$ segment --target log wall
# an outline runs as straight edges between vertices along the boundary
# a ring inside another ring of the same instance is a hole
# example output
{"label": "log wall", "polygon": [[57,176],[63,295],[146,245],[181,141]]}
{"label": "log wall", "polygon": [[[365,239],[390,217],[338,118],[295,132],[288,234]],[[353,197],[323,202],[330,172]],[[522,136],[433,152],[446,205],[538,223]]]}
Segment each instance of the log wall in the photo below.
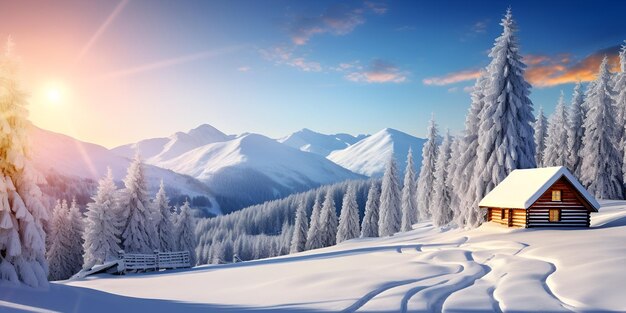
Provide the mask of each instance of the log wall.
{"label": "log wall", "polygon": [[[578,192],[567,179],[561,178],[540,197],[528,210],[528,227],[554,226],[563,227],[588,227],[590,222],[590,209]],[[560,222],[549,222],[549,209],[560,209]],[[552,201],[552,190],[561,190],[561,201]]]}

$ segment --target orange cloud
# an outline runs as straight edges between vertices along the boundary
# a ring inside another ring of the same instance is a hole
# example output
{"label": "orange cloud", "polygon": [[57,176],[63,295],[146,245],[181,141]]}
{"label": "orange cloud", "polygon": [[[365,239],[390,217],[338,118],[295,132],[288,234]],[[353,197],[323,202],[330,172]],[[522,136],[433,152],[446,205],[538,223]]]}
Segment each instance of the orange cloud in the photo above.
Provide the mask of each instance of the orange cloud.
{"label": "orange cloud", "polygon": [[480,74],[480,70],[464,70],[466,71],[455,72],[448,74],[444,76],[436,77],[432,77],[423,79],[423,83],[426,85],[442,86],[456,83],[466,81],[474,80],[478,78]]}
{"label": "orange cloud", "polygon": [[[570,83],[575,83],[579,81],[586,82],[594,80],[597,74],[599,66],[604,56],[608,56],[611,71],[616,72],[620,70],[618,54],[620,46],[614,46],[597,51],[577,62],[574,62],[569,54],[559,54],[554,56],[540,55],[528,55],[524,57],[524,61],[527,66],[525,77],[530,84],[538,88],[549,87]],[[475,80],[481,73],[477,70],[462,70],[464,71],[455,72],[442,76],[423,79],[424,85],[443,86],[453,84],[465,81]]]}
{"label": "orange cloud", "polygon": [[362,69],[350,73],[345,76],[347,80],[355,82],[380,83],[401,83],[407,81],[407,73],[402,71],[396,66],[382,60],[374,60],[367,69],[362,70]]}
{"label": "orange cloud", "polygon": [[609,58],[609,62],[612,71],[619,71],[619,61],[618,56],[619,46],[615,46],[598,51],[588,56],[576,63],[572,63],[568,55],[562,55],[554,57],[541,56],[540,58],[533,56],[524,59],[529,66],[526,72],[526,78],[532,85],[540,88],[554,86],[562,84],[573,83],[580,81],[585,82],[595,80],[600,63],[605,55]]}

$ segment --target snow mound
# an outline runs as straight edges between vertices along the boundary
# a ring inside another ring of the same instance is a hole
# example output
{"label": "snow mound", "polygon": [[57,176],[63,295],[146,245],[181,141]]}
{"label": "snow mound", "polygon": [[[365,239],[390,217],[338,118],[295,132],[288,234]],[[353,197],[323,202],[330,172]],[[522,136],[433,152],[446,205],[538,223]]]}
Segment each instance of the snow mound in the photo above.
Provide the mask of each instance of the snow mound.
{"label": "snow mound", "polygon": [[84,312],[137,311],[165,312],[178,311],[201,312],[317,312],[321,311],[364,312],[504,312],[569,312],[626,311],[626,301],[623,296],[626,285],[626,273],[623,269],[626,259],[623,244],[626,240],[626,201],[604,201],[599,212],[592,214],[592,228],[572,229],[510,229],[488,223],[475,230],[439,229],[428,223],[415,224],[413,231],[397,234],[393,237],[349,240],[338,246],[269,259],[222,265],[211,265],[184,270],[123,276],[100,275],[87,279],[52,283],[50,290],[35,290],[3,285],[0,295],[0,309],[41,311],[46,310]]}
{"label": "snow mound", "polygon": [[[421,158],[422,147],[426,139],[417,138],[400,131],[390,128],[386,128],[374,134],[343,150],[333,152],[326,158],[354,172],[371,177],[381,177],[384,172],[390,154],[393,153],[398,165],[401,175],[403,175],[406,165],[406,157],[410,146],[413,150],[414,160],[417,168],[421,165],[422,156]],[[419,174],[419,168],[415,169]]]}

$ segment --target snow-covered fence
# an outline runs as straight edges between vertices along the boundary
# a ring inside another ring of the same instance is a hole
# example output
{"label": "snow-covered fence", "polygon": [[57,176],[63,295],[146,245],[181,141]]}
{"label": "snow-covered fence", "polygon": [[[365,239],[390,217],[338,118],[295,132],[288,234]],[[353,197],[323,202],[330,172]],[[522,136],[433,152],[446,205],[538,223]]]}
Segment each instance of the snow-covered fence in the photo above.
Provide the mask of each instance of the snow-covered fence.
{"label": "snow-covered fence", "polygon": [[119,250],[119,258],[122,263],[122,268],[124,272],[131,271],[153,271],[163,269],[167,269],[186,268],[191,267],[189,251],[167,252],[163,252],[155,251],[154,254],[126,254],[123,250]]}

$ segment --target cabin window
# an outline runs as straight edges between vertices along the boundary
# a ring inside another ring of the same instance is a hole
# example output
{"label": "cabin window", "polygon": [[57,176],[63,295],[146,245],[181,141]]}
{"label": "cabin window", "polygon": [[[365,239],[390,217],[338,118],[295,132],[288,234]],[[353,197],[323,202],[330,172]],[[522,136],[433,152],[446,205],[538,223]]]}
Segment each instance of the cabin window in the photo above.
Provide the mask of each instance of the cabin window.
{"label": "cabin window", "polygon": [[553,190],[552,193],[552,201],[557,202],[558,202],[562,201],[561,194],[561,190]]}
{"label": "cabin window", "polygon": [[560,210],[558,209],[550,209],[549,212],[549,221],[552,222],[559,222],[560,220]]}
{"label": "cabin window", "polygon": [[501,219],[505,219],[505,209],[501,209],[500,214]]}

